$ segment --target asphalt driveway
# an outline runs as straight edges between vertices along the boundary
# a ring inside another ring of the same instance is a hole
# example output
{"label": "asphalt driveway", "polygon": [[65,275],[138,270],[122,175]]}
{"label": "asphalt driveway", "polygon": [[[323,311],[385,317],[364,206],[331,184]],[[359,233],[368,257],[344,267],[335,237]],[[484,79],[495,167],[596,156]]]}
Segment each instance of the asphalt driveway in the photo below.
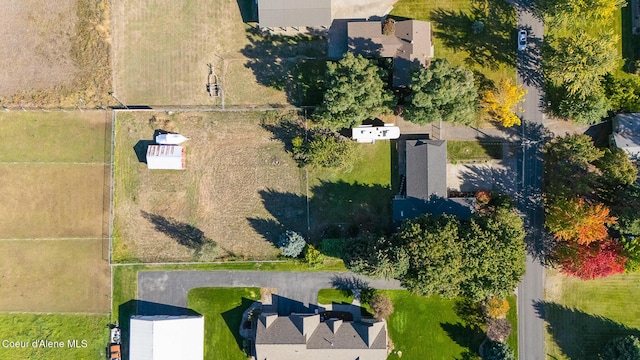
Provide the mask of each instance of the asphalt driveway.
{"label": "asphalt driveway", "polygon": [[325,288],[331,288],[335,282],[358,282],[365,283],[370,287],[377,289],[402,289],[398,280],[375,280],[346,272],[282,272],[260,271],[153,271],[153,272],[138,272],[138,298],[143,301],[183,308],[187,308],[187,295],[190,289],[204,287],[262,287],[277,288],[279,296],[297,301],[307,306],[317,304],[317,295],[319,290]]}

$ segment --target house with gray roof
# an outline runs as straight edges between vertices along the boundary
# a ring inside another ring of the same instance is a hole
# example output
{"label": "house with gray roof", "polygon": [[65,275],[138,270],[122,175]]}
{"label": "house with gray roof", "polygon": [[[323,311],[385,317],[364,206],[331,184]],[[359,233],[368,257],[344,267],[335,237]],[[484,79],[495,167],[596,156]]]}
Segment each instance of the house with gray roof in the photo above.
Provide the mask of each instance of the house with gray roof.
{"label": "house with gray roof", "polygon": [[367,57],[379,56],[385,58],[391,58],[393,62],[393,85],[397,87],[406,86],[410,83],[413,66],[427,66],[429,61],[434,55],[430,22],[414,20],[404,20],[395,22],[395,33],[387,35],[382,33],[382,23],[378,21],[363,21],[351,22],[347,23],[348,51]]}
{"label": "house with gray roof", "polygon": [[632,160],[640,160],[640,113],[627,113],[625,114],[619,114],[612,120],[612,129],[613,131],[610,139],[611,145],[619,148],[625,151]]}
{"label": "house with gray roof", "polygon": [[447,145],[446,140],[413,139],[400,142],[404,148],[401,154],[400,168],[401,178],[400,192],[392,201],[393,221],[397,226],[405,219],[413,218],[426,213],[434,215],[451,214],[463,219],[469,219],[475,205],[475,198],[449,198],[447,183]]}
{"label": "house with gray roof", "polygon": [[262,313],[257,323],[255,338],[255,360],[262,360],[378,360],[385,360],[387,356],[387,336],[386,321],[355,322],[336,319],[322,319],[320,314],[292,314],[288,316],[280,316],[274,313]]}
{"label": "house with gray roof", "polygon": [[258,23],[261,28],[283,28],[292,27],[296,28],[305,27],[329,27],[332,21],[331,8],[331,0],[257,0],[258,8]]}

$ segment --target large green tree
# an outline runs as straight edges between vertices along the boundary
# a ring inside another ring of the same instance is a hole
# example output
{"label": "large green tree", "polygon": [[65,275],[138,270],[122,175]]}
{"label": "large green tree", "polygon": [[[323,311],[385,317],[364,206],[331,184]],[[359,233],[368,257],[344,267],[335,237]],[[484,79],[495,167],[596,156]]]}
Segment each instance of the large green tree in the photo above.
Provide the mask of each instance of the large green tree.
{"label": "large green tree", "polygon": [[630,335],[629,336],[616,338],[605,345],[600,355],[600,359],[605,360],[640,360],[640,340],[636,336]]}
{"label": "large green tree", "polygon": [[470,70],[460,66],[453,67],[446,59],[435,59],[428,68],[419,68],[413,75],[410,86],[411,93],[406,99],[406,106],[403,115],[406,120],[420,124],[424,124],[440,120],[466,125],[473,124],[476,120],[478,105],[478,93],[474,81],[474,75]]}
{"label": "large green tree", "polygon": [[618,37],[611,33],[604,33],[594,37],[583,31],[579,31],[569,36],[551,40],[551,46],[545,61],[545,75],[556,84],[560,84],[567,90],[570,95],[574,95],[583,100],[595,93],[600,87],[600,78],[606,74],[614,71],[618,65],[620,58],[617,49]]}
{"label": "large green tree", "polygon": [[524,273],[525,252],[523,222],[510,208],[501,207],[480,213],[469,221],[460,221],[455,217],[446,215],[435,217],[428,214],[404,222],[399,231],[390,238],[388,251],[395,254],[402,248],[408,259],[405,269],[396,276],[408,289],[420,295],[430,295],[437,294],[447,298],[465,296],[479,301],[491,294],[506,296],[516,287]]}
{"label": "large green tree", "polygon": [[360,124],[365,120],[389,112],[394,104],[394,98],[391,92],[386,89],[384,80],[386,72],[372,61],[361,56],[347,52],[339,62],[327,62],[326,87],[322,104],[317,109],[312,119],[323,127],[333,130],[338,130],[344,128],[350,128]]}
{"label": "large green tree", "polygon": [[[607,116],[612,107],[611,103],[605,94],[602,88],[595,82],[592,89],[583,88],[580,92],[573,94],[570,93],[562,86],[554,91],[560,94],[554,97],[555,104],[553,105],[552,109],[556,116],[566,119],[570,119],[575,123],[581,125],[587,125],[601,122],[603,118]],[[589,93],[586,91],[592,91]]]}

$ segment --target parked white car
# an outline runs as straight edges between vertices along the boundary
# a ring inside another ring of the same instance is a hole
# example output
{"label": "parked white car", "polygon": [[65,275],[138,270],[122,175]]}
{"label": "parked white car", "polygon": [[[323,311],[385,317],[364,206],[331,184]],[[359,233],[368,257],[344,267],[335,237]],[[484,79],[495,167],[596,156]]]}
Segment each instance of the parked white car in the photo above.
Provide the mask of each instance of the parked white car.
{"label": "parked white car", "polygon": [[526,30],[520,30],[518,33],[518,51],[522,51],[526,50],[527,44],[527,37],[528,35]]}

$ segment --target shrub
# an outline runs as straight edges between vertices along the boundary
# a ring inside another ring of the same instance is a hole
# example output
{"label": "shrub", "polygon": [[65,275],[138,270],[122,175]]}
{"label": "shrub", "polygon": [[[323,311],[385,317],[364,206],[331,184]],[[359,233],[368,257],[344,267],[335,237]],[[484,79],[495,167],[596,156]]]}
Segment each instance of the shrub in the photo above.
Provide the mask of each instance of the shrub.
{"label": "shrub", "polygon": [[390,18],[386,18],[383,23],[382,26],[382,34],[385,35],[394,35],[396,30],[395,21],[394,19]]}
{"label": "shrub", "polygon": [[485,345],[484,349],[483,360],[515,360],[515,355],[512,349],[506,344],[499,342],[489,342]]}
{"label": "shrub", "polygon": [[505,318],[510,307],[508,301],[502,297],[490,296],[484,303],[483,310],[485,317],[493,319],[500,319]]}
{"label": "shrub", "polygon": [[285,233],[281,234],[278,241],[277,246],[281,251],[284,256],[290,257],[294,258],[299,256],[303,250],[306,245],[306,241],[301,235],[294,231],[288,230]]}
{"label": "shrub", "polygon": [[342,258],[348,246],[349,240],[340,238],[330,238],[322,240],[320,247],[322,253],[328,256],[339,258]]}
{"label": "shrub", "polygon": [[504,318],[502,319],[489,319],[487,322],[487,337],[491,340],[497,342],[505,342],[510,334],[512,329],[511,324],[508,319]]}
{"label": "shrub", "polygon": [[374,313],[374,318],[378,320],[384,320],[388,318],[394,311],[393,304],[390,298],[386,295],[379,293],[377,293],[371,297],[369,301],[369,304]]}
{"label": "shrub", "polygon": [[323,254],[312,245],[309,244],[305,249],[305,260],[311,268],[312,267],[316,267],[322,265],[324,261],[325,257]]}

